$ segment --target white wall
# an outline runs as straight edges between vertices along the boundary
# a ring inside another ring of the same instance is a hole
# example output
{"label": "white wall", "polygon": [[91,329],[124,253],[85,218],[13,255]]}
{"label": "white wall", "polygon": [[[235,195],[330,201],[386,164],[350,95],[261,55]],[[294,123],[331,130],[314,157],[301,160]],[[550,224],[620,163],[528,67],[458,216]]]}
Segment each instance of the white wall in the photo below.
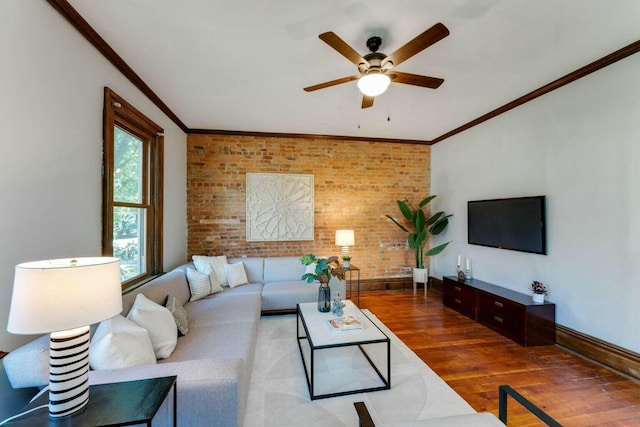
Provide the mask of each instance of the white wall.
{"label": "white wall", "polygon": [[[434,276],[454,274],[457,253],[471,259],[473,277],[525,293],[533,280],[540,280],[552,287],[548,300],[556,303],[556,319],[558,323],[633,351],[640,352],[640,82],[640,55],[635,55],[434,146],[432,150],[432,193],[438,195],[438,207],[455,214],[445,237],[454,242],[445,252],[431,261]],[[523,196],[547,195],[548,256],[534,255],[467,244],[466,202],[470,200]]]}
{"label": "white wall", "polygon": [[0,74],[0,350],[9,351],[30,338],[6,333],[14,269],[17,263],[41,259],[101,255],[101,174],[103,87],[108,86],[165,129],[164,266],[167,270],[186,260],[186,135],[133,86],[45,1],[3,0],[0,4],[0,50],[2,57]]}

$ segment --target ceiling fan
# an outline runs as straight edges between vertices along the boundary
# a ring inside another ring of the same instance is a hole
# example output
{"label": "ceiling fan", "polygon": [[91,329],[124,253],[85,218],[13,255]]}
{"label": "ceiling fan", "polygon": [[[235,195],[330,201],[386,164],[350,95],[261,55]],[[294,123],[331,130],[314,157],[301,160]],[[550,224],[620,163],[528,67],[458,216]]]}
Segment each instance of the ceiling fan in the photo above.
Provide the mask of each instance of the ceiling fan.
{"label": "ceiling fan", "polygon": [[449,35],[449,30],[441,23],[437,23],[389,55],[377,51],[382,42],[381,37],[372,37],[367,40],[367,46],[371,52],[363,56],[358,53],[333,32],[321,33],[318,37],[359,68],[360,75],[353,75],[303,88],[309,92],[357,80],[359,89],[363,93],[362,108],[372,107],[375,96],[382,94],[387,88],[391,82],[406,84],[434,89],[438,88],[444,81],[444,79],[394,71],[395,67],[440,40]]}

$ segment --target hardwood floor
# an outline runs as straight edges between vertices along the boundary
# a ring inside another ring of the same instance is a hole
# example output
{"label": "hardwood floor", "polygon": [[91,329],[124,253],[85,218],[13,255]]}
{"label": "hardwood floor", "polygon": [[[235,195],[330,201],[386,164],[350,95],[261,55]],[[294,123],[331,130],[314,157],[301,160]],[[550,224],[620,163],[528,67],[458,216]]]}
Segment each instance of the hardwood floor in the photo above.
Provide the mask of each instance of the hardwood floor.
{"label": "hardwood floor", "polygon": [[[524,347],[442,305],[442,294],[430,289],[427,301],[423,301],[421,289],[415,298],[410,290],[392,290],[387,291],[369,291],[360,293],[360,307],[369,309],[477,411],[489,411],[498,416],[498,386],[504,384],[510,385],[564,426],[640,426],[640,383],[626,378],[594,363],[585,360],[556,346]],[[545,425],[509,397],[508,410],[508,425],[513,426],[532,426]]]}

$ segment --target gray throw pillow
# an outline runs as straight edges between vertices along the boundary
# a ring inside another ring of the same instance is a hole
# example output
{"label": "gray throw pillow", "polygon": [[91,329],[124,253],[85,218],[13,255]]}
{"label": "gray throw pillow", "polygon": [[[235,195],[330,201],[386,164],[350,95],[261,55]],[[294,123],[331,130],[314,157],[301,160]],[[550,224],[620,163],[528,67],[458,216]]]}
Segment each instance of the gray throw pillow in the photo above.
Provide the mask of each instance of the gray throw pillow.
{"label": "gray throw pillow", "polygon": [[165,306],[170,311],[173,316],[177,326],[179,333],[183,336],[187,335],[189,330],[188,321],[188,316],[186,311],[173,295],[168,295],[167,300]]}

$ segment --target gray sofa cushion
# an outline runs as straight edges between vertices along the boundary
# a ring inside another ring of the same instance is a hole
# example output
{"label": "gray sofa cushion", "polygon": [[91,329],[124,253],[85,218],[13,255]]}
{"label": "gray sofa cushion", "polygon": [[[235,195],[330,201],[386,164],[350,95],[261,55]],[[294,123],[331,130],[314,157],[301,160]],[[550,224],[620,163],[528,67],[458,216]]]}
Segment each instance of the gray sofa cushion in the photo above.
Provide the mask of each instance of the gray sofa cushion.
{"label": "gray sofa cushion", "polygon": [[301,263],[298,257],[273,257],[273,258],[264,258],[264,282],[267,283],[277,281],[300,281],[305,272],[306,266]]}
{"label": "gray sofa cushion", "polygon": [[[197,301],[198,303],[189,303],[186,307],[189,317],[191,327],[200,326],[210,326],[228,323],[240,322],[249,320],[258,323],[261,309],[260,291],[262,288],[262,284],[250,284],[231,289],[225,287],[225,291],[205,299]],[[246,292],[236,292],[241,288],[246,288]],[[250,292],[251,288],[257,291]]]}
{"label": "gray sofa cushion", "polygon": [[234,359],[251,360],[254,352],[257,333],[257,324],[249,321],[216,325],[214,328],[209,325],[201,326],[191,326],[189,335],[180,337],[179,344],[169,358],[158,360],[159,363],[172,362],[180,362],[203,359]]}
{"label": "gray sofa cushion", "polygon": [[[267,282],[264,284],[261,298],[262,311],[279,310],[286,310],[295,309],[298,303],[317,302],[319,283],[313,283],[310,284],[301,280],[291,281],[279,281]],[[342,299],[345,299],[345,282],[334,278],[330,282],[331,299],[339,292]]]}

